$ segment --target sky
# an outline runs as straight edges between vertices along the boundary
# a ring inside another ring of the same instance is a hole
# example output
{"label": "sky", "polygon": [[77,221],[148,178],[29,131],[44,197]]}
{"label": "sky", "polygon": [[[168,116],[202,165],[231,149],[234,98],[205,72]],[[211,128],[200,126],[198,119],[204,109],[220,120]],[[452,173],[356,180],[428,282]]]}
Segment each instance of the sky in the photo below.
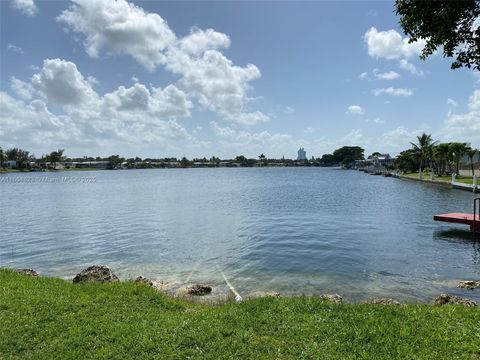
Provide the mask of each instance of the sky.
{"label": "sky", "polygon": [[116,155],[158,158],[185,156],[189,158],[218,156],[229,159],[238,155],[296,158],[297,149],[304,146],[308,157],[318,157],[344,145],[364,147],[367,155],[375,151],[397,154],[424,131],[438,140],[467,142],[480,148],[480,76],[471,69],[450,70],[451,59],[444,59],[440,52],[422,62],[419,57],[423,42],[410,44],[398,23],[393,2],[385,1],[294,1],[205,1],[76,0],[70,1],[0,0],[0,144],[1,148],[20,147],[39,155],[63,148],[67,157]]}

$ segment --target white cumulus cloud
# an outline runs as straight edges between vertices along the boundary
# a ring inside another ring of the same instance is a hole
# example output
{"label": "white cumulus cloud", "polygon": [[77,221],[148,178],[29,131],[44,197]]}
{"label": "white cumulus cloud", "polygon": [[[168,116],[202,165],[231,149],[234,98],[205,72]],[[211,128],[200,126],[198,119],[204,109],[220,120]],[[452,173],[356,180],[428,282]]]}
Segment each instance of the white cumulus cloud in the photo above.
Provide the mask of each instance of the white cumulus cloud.
{"label": "white cumulus cloud", "polygon": [[350,105],[348,108],[347,113],[355,115],[361,115],[365,114],[365,109],[358,105]]}
{"label": "white cumulus cloud", "polygon": [[177,40],[175,35],[163,18],[157,14],[146,12],[141,8],[123,0],[116,1],[108,0],[73,0],[73,4],[58,16],[57,20],[66,24],[75,32],[84,36],[84,45],[87,53],[92,57],[98,57],[102,50],[119,54],[129,54],[148,69],[153,70],[156,66],[166,61],[164,52],[169,45]]}
{"label": "white cumulus cloud", "polygon": [[199,55],[203,53],[208,50],[212,50],[216,49],[227,48],[230,46],[230,41],[229,37],[225,34],[214,31],[216,30],[210,29],[204,30],[194,27],[191,31],[189,35],[179,40],[179,46],[182,51],[194,55]]}
{"label": "white cumulus cloud", "polygon": [[362,80],[368,79],[368,72],[363,72],[359,75],[359,79]]}
{"label": "white cumulus cloud", "polygon": [[56,58],[58,59],[46,59],[40,72],[36,74],[32,77],[32,84],[33,88],[43,94],[48,101],[57,105],[69,105],[74,106],[89,103],[94,98],[96,98],[96,94],[88,81],[78,70],[74,63]]}
{"label": "white cumulus cloud", "polygon": [[418,76],[423,76],[423,71],[419,69],[417,69],[417,67],[407,60],[405,59],[401,59],[399,62],[399,67],[404,70],[407,71],[412,74]]}
{"label": "white cumulus cloud", "polygon": [[374,68],[373,73],[376,79],[381,80],[392,80],[397,79],[401,75],[394,71],[383,72],[383,73],[378,70],[379,69],[375,69]]}
{"label": "white cumulus cloud", "polygon": [[31,17],[33,17],[38,12],[38,8],[35,4],[34,0],[11,0],[11,5],[14,9],[19,11],[25,15]]}
{"label": "white cumulus cloud", "polygon": [[409,38],[403,38],[401,34],[392,29],[387,31],[378,31],[375,27],[371,27],[364,35],[364,40],[367,45],[369,55],[374,58],[383,58],[388,60],[405,58],[409,58],[415,55],[419,55],[425,45],[425,41],[421,40],[414,43],[409,44]]}
{"label": "white cumulus cloud", "polygon": [[19,54],[24,54],[24,50],[20,47],[14,45],[10,43],[8,43],[6,48],[8,52],[9,51]]}
{"label": "white cumulus cloud", "polygon": [[256,132],[240,131],[228,126],[222,128],[216,121],[211,121],[210,125],[213,131],[220,139],[221,144],[235,151],[242,152],[247,148],[249,152],[253,151],[262,152],[267,148],[273,151],[282,149],[287,144],[291,143],[294,139],[289,135],[276,133],[272,135],[269,131]]}
{"label": "white cumulus cloud", "polygon": [[[26,147],[30,146],[34,149],[49,147],[90,148],[102,149],[106,144],[109,148],[124,149],[128,147],[139,148],[152,143],[160,147],[166,144],[174,144],[181,140],[195,145],[196,139],[188,133],[184,126],[178,122],[178,118],[190,116],[191,103],[186,94],[174,85],[169,85],[162,89],[137,83],[131,87],[119,86],[116,90],[100,95],[91,88],[90,83],[80,72],[74,63],[61,59],[47,59],[38,73],[33,75],[29,83],[12,77],[11,87],[18,97],[32,102],[20,101],[5,93],[1,93],[0,121],[2,128],[9,130],[0,132],[0,141],[13,147],[19,143]],[[60,110],[58,115],[53,114],[49,108],[53,105]]]}
{"label": "white cumulus cloud", "polygon": [[24,100],[31,100],[35,91],[31,85],[31,84],[27,83],[12,76],[10,79],[10,87],[14,92],[17,96]]}
{"label": "white cumulus cloud", "polygon": [[249,64],[245,67],[236,66],[218,50],[206,50],[201,57],[193,57],[178,49],[170,49],[169,62],[166,68],[174,73],[182,76],[178,82],[179,87],[189,94],[194,96],[202,106],[212,111],[217,112],[226,118],[237,123],[251,125],[268,121],[269,117],[259,111],[250,112],[246,110],[246,104],[248,85],[249,81],[260,78],[260,71],[254,64]]}
{"label": "white cumulus cloud", "polygon": [[450,98],[448,98],[447,101],[447,105],[454,107],[456,107],[458,105],[456,101]]}
{"label": "white cumulus cloud", "polygon": [[251,88],[249,83],[262,75],[256,65],[237,66],[220,51],[230,46],[230,40],[227,35],[211,29],[204,30],[194,27],[187,36],[179,38],[160,15],[148,12],[124,0],[73,0],[73,4],[56,19],[65,24],[77,34],[82,37],[86,52],[93,57],[99,56],[101,52],[129,55],[152,72],[158,66],[162,66],[167,70],[179,76],[177,87],[196,100],[203,107],[218,113],[227,119],[241,124],[252,125],[269,121],[269,116],[259,111],[250,111],[247,106],[247,91]]}
{"label": "white cumulus cloud", "polygon": [[365,122],[370,123],[378,124],[382,124],[386,122],[385,121],[378,117],[371,119],[366,119]]}
{"label": "white cumulus cloud", "polygon": [[372,93],[376,96],[378,96],[382,94],[385,94],[393,96],[404,96],[402,97],[412,96],[414,93],[413,89],[412,89],[388,87],[386,88],[379,88],[372,90]]}
{"label": "white cumulus cloud", "polygon": [[469,99],[468,106],[469,112],[459,114],[449,113],[449,114],[440,133],[443,141],[461,141],[470,142],[473,147],[480,147],[480,90],[476,89]]}

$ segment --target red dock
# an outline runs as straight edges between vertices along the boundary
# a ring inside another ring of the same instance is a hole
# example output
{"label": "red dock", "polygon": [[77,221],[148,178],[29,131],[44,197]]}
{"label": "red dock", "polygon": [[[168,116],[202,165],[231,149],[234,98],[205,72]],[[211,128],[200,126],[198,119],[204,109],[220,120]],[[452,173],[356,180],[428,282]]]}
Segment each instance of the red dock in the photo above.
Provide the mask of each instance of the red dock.
{"label": "red dock", "polygon": [[432,218],[436,221],[448,222],[455,223],[465,224],[470,226],[470,231],[480,232],[480,215],[476,214],[476,215],[472,214],[462,213],[449,213],[443,214],[436,215]]}

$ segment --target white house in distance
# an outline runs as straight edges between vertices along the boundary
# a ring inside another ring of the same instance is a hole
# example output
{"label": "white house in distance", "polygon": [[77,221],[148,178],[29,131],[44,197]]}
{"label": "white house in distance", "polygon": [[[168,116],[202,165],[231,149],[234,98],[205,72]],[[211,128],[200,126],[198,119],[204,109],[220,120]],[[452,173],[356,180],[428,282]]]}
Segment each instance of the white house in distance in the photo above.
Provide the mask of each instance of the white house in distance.
{"label": "white house in distance", "polygon": [[298,152],[297,160],[300,161],[305,161],[306,159],[306,152],[303,147],[299,149]]}

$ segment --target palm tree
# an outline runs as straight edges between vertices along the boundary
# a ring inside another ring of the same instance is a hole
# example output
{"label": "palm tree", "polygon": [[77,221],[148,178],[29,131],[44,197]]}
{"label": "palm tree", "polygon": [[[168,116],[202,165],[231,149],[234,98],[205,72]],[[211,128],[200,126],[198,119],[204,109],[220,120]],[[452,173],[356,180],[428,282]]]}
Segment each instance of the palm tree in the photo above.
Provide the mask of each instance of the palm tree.
{"label": "palm tree", "polygon": [[266,157],[263,153],[259,155],[259,159],[263,166],[264,164],[265,166],[266,158]]}
{"label": "palm tree", "polygon": [[63,156],[64,150],[65,149],[59,149],[56,151],[51,152],[48,156],[49,158],[49,160],[53,166],[53,169],[57,169],[56,168],[57,163],[61,162],[66,158]]}
{"label": "palm tree", "polygon": [[420,168],[422,172],[426,164],[431,161],[432,157],[432,151],[433,147],[437,142],[432,139],[431,135],[427,135],[425,132],[421,136],[417,136],[417,144],[411,142],[412,147],[415,152],[419,156],[420,162]]}
{"label": "palm tree", "polygon": [[433,149],[433,158],[435,161],[437,165],[437,171],[439,176],[442,176],[446,171],[447,166],[449,163],[450,148],[450,144],[448,143],[441,143],[439,144],[434,146]]}
{"label": "palm tree", "polygon": [[459,163],[462,156],[464,156],[468,148],[466,143],[460,143],[456,142],[450,144],[450,151],[452,158],[454,161],[456,165],[456,174],[459,175]]}
{"label": "palm tree", "polygon": [[467,154],[470,160],[470,164],[472,173],[472,177],[473,177],[475,173],[474,172],[474,164],[473,159],[476,154],[478,151],[478,149],[476,149],[468,147],[466,150],[466,154]]}

